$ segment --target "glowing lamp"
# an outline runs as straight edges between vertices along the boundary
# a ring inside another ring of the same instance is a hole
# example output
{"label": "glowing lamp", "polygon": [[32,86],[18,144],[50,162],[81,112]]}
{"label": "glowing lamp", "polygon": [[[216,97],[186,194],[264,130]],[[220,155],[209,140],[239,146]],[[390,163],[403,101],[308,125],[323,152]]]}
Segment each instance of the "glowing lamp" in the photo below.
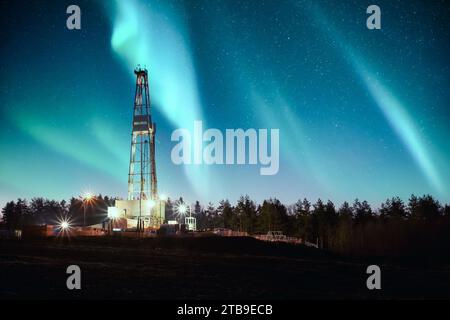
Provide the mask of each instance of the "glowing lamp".
{"label": "glowing lamp", "polygon": [[113,219],[119,218],[120,214],[119,213],[119,209],[115,207],[108,207],[108,218]]}
{"label": "glowing lamp", "polygon": [[155,202],[154,200],[148,200],[147,203],[147,207],[150,208],[150,209],[154,207],[156,203]]}
{"label": "glowing lamp", "polygon": [[178,211],[180,214],[184,214],[187,212],[187,208],[186,205],[182,204],[181,203],[178,207]]}

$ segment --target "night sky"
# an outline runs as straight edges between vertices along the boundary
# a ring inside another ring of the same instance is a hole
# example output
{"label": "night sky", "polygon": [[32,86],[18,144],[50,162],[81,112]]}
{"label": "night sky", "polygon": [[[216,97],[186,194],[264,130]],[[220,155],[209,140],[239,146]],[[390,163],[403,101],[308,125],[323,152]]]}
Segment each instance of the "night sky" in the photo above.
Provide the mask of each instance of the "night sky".
{"label": "night sky", "polygon": [[[69,198],[89,189],[96,193],[126,197],[132,111],[134,94],[134,67],[138,64],[148,67],[154,120],[157,124],[157,169],[160,192],[173,197],[182,196],[189,201],[215,202],[226,197],[234,202],[242,193],[257,201],[274,196],[288,204],[301,198],[333,200],[337,203],[358,198],[377,206],[388,197],[399,196],[405,200],[412,194],[431,194],[443,202],[450,202],[450,81],[449,58],[450,8],[444,1],[304,1],[265,0],[245,1],[228,0],[144,1],[2,1],[0,8],[1,45],[0,82],[0,204],[21,197]],[[231,129],[238,128],[280,128],[280,169],[276,176],[260,176],[259,165],[176,166],[171,162],[170,152],[175,143],[169,140],[172,131],[178,128],[192,128],[194,120],[202,120],[205,128]],[[382,10],[382,30],[367,30],[366,7],[376,3]],[[68,30],[66,9],[72,3],[81,7],[81,30]]]}

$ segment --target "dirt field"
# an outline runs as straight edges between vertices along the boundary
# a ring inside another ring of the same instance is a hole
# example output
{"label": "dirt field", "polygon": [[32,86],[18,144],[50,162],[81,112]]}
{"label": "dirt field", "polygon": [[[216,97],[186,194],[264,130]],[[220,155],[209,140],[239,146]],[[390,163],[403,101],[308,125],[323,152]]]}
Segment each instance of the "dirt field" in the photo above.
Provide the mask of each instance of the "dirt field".
{"label": "dirt field", "polygon": [[[0,299],[49,298],[66,299],[71,298],[104,299],[304,299],[377,299],[381,298],[412,299],[450,298],[450,266],[422,266],[405,263],[389,263],[380,259],[354,260],[336,257],[318,250],[291,245],[267,243],[248,238],[201,237],[192,238],[125,239],[115,238],[78,238],[68,241],[60,239],[25,240],[18,241],[0,240]],[[366,267],[371,264],[378,264],[382,270],[382,290],[370,291],[366,288]],[[66,287],[66,267],[73,264],[80,266],[82,273],[82,289],[69,291]]]}

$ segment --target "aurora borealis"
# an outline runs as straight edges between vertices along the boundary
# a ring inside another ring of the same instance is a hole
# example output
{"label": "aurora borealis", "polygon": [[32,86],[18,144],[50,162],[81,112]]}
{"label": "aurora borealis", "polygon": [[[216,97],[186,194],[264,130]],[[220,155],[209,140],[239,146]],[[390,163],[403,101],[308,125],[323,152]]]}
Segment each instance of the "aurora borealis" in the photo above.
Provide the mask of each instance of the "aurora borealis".
{"label": "aurora borealis", "polygon": [[[76,1],[82,12],[82,30],[67,30],[65,10],[71,1],[6,1],[1,4],[1,39],[0,118],[0,204],[19,197],[41,196],[59,199],[75,196],[87,188],[103,194],[125,196],[126,192],[134,85],[133,69],[138,63],[149,69],[154,120],[157,124],[157,164],[159,189],[172,197],[184,196],[188,201],[216,202],[223,198],[236,199],[244,193],[258,201],[272,196],[290,204],[300,198],[342,200],[365,199],[376,205],[388,197],[397,195],[406,200],[410,194],[431,194],[443,202],[450,202],[450,110],[450,81],[449,58],[450,8],[444,1],[375,1],[382,11],[382,30],[366,29],[366,1],[324,1],[150,0],[100,1]],[[176,166],[170,160],[172,130],[192,127],[194,120],[201,120],[209,128],[224,130],[230,128],[280,128],[280,167],[277,176],[261,176],[255,166]]]}

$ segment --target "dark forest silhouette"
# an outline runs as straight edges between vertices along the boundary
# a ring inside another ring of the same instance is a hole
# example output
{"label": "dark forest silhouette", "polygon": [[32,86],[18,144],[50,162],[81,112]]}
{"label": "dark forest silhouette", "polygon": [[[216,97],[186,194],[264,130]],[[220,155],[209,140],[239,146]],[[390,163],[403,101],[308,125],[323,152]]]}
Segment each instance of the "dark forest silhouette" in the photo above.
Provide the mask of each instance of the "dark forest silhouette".
{"label": "dark forest silhouette", "polygon": [[107,208],[114,205],[115,198],[111,198],[107,196],[97,195],[94,201],[85,204],[82,199],[76,198],[71,198],[68,202],[64,200],[60,201],[46,199],[38,197],[34,198],[29,201],[20,198],[15,201],[8,202],[2,210],[3,218],[3,222],[8,229],[19,229],[24,226],[31,225],[57,224],[60,219],[69,217],[73,225],[83,225],[84,210],[86,210],[86,221],[88,225],[102,222],[107,216]]}
{"label": "dark forest silhouette", "polygon": [[[430,195],[426,195],[419,197],[412,195],[406,204],[398,196],[387,200],[376,211],[365,201],[354,200],[352,204],[345,202],[338,208],[330,201],[325,202],[320,199],[313,203],[305,199],[297,201],[295,204],[286,206],[276,199],[264,200],[262,204],[257,204],[247,196],[242,196],[234,206],[227,200],[222,200],[217,207],[210,203],[204,207],[197,201],[192,208],[192,215],[197,218],[197,229],[207,231],[216,228],[226,228],[251,234],[264,234],[270,231],[282,231],[285,235],[297,237],[310,242],[318,243],[320,247],[337,253],[353,255],[404,256],[445,256],[450,248],[450,206],[441,204]],[[4,226],[10,229],[19,229],[26,225],[45,224],[55,224],[60,217],[70,217],[74,224],[81,225],[83,220],[84,204],[81,199],[73,198],[68,202],[51,200],[40,198],[34,198],[29,202],[23,199],[8,202],[2,210]],[[116,198],[98,195],[91,204],[86,205],[87,224],[99,223],[107,219],[107,206],[113,206]],[[166,206],[166,220],[176,219],[174,207],[185,201],[181,198],[175,201],[168,198]]]}

